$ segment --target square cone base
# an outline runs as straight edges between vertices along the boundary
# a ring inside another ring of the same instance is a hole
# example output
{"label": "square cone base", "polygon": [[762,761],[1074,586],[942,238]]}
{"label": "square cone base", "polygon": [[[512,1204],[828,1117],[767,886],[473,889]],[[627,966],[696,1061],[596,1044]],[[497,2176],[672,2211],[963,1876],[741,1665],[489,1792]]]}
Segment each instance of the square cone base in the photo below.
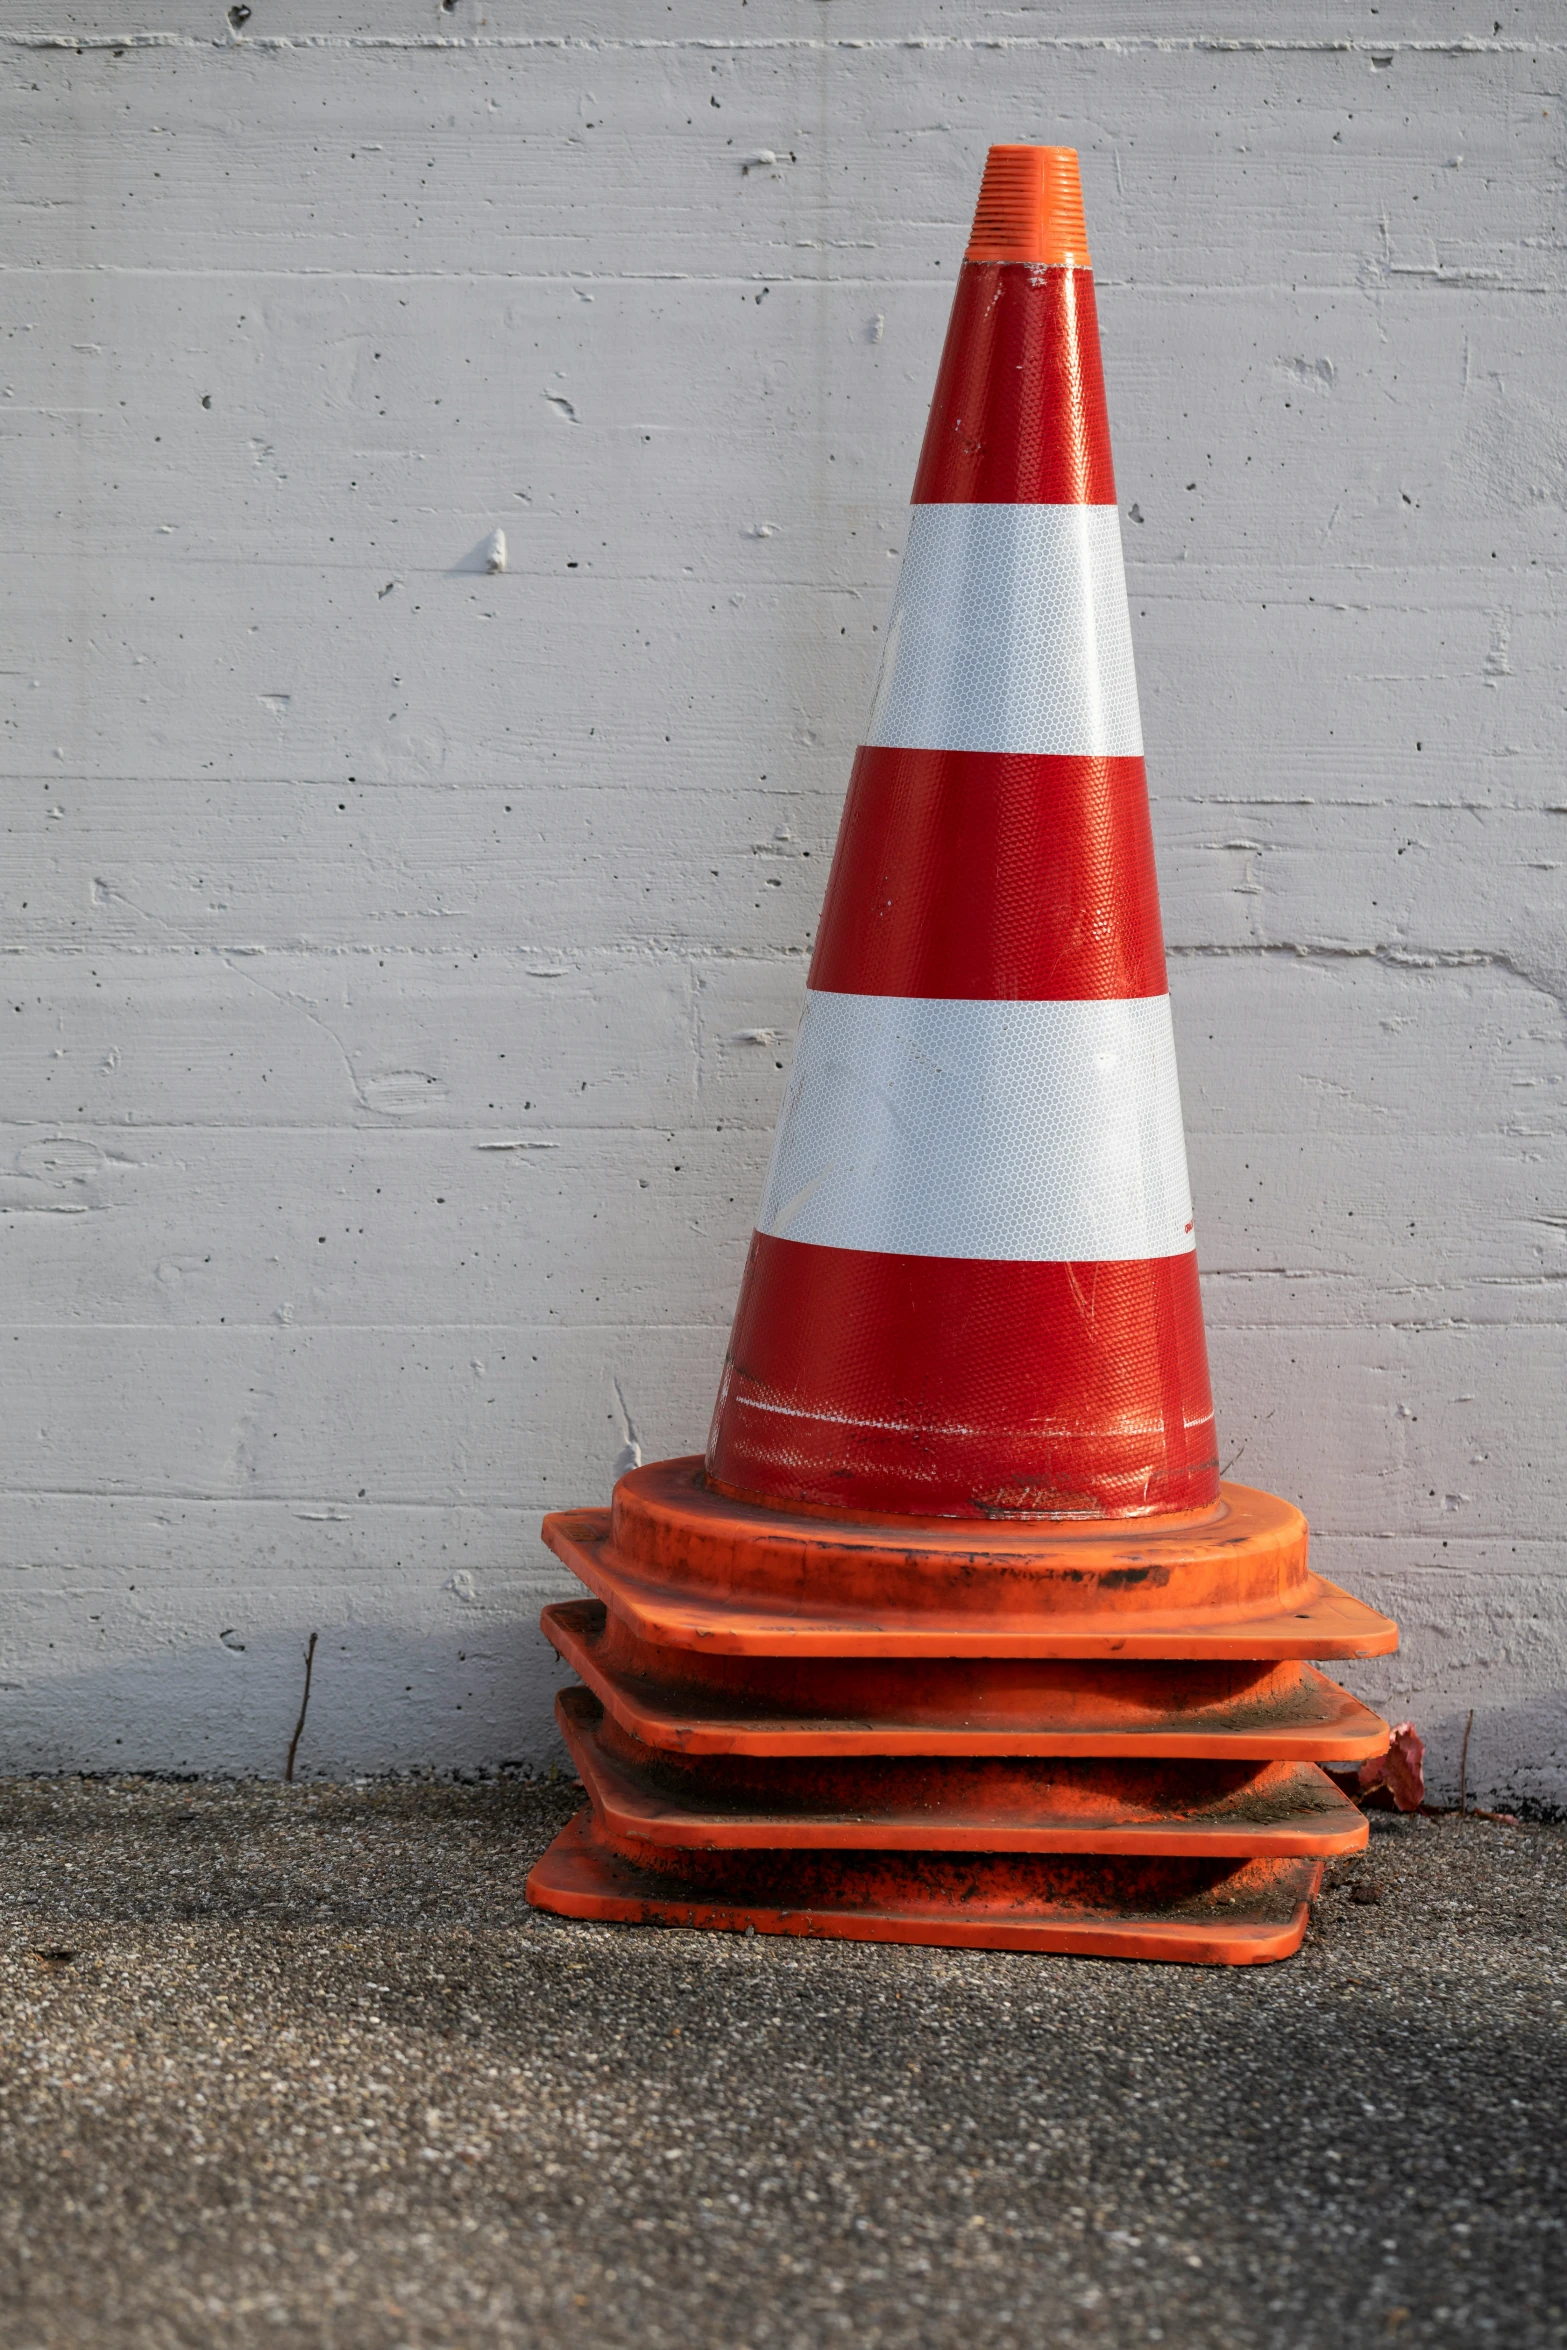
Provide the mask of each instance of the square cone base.
{"label": "square cone base", "polygon": [[700,1854],[608,1837],[586,1807],[558,1836],[529,1876],[526,1895],[534,1906],[565,1916],[608,1922],[822,1938],[1223,1965],[1268,1963],[1292,1955],[1305,1935],[1310,1901],[1321,1882],[1321,1863],[1307,1858],[1224,1862],[1037,1854],[764,1851]]}
{"label": "square cone base", "polygon": [[1314,1668],[1294,1660],[1167,1660],[751,1658],[646,1648],[600,1605],[590,1601],[548,1605],[540,1618],[545,1635],[623,1731],[649,1746],[692,1757],[1061,1755],[1356,1762],[1386,1750],[1388,1724]]}
{"label": "square cone base", "polygon": [[556,1717],[601,1831],[625,1850],[634,1840],[684,1852],[744,1851],[1114,1854],[1234,1863],[1254,1859],[1322,1859],[1361,1850],[1369,1839],[1367,1818],[1315,1764],[1285,1762],[1187,1763],[1174,1770],[1161,1761],[1097,1757],[825,1756],[797,1759],[702,1758],[648,1748],[618,1729],[588,1690],[568,1687],[556,1699]]}

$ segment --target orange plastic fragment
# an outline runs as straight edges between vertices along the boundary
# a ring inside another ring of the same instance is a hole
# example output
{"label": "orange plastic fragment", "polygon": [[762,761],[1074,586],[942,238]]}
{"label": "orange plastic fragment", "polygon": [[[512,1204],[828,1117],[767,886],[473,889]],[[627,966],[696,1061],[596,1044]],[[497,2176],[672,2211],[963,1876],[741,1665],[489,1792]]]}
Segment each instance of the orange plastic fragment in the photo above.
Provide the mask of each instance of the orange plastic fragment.
{"label": "orange plastic fragment", "polygon": [[1386,1750],[1361,1764],[1357,1782],[1362,1794],[1380,1795],[1390,1807],[1406,1813],[1419,1810],[1425,1801],[1424,1743],[1413,1722],[1407,1720],[1392,1727]]}

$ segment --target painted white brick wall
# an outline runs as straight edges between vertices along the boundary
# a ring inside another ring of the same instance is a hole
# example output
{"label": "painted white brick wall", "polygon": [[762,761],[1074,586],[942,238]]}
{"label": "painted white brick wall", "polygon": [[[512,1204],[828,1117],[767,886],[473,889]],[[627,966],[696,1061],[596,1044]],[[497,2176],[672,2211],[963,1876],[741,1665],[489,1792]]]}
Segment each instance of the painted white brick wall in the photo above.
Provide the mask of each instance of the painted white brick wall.
{"label": "painted white brick wall", "polygon": [[214,0],[0,9],[6,322],[0,425],[11,541],[4,577],[6,1354],[0,1751],[3,1766],[278,1771],[297,1707],[305,1636],[322,1635],[303,1771],[547,1761],[553,1668],[532,1619],[562,1579],[535,1539],[542,1507],[604,1498],[618,1461],[701,1444],[983,149],[996,136],[1079,145],[1096,261],[1221,1429],[1237,1472],[1305,1504],[1322,1565],[1404,1620],[1402,1656],[1346,1677],[1425,1728],[1444,1789],[1472,1706],[1475,1792],[1567,1801],[1562,1413],[1567,1386],[1567,783],[1563,776],[1563,21],[1553,6],[1283,4],[998,8],[872,0],[511,1],[256,0],[240,28]]}

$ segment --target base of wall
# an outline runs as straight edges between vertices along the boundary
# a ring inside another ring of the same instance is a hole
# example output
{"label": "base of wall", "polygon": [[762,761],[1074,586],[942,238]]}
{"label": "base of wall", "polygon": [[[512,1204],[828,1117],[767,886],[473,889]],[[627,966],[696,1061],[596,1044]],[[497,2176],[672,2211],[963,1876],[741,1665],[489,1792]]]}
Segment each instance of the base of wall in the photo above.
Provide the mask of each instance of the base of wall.
{"label": "base of wall", "polygon": [[260,1581],[251,1568],[217,1566],[199,1576],[142,1566],[125,1571],[18,1567],[0,1569],[0,1611],[7,1629],[0,1665],[0,1772],[281,1777],[303,1698],[307,1639],[317,1633],[308,1709],[296,1756],[295,1778],[338,1780],[390,1773],[543,1772],[567,1762],[551,1709],[564,1672],[537,1628],[540,1605],[561,1593],[559,1580],[523,1569],[447,1575],[412,1568],[395,1575],[321,1577],[278,1569]]}
{"label": "base of wall", "polygon": [[1476,1543],[1462,1565],[1410,1564],[1403,1538],[1315,1538],[1312,1564],[1399,1620],[1402,1644],[1396,1655],[1340,1668],[1339,1678],[1391,1721],[1413,1720],[1425,1743],[1427,1791],[1432,1803],[1449,1807],[1459,1800],[1465,1733],[1468,1728],[1467,1803],[1544,1819],[1567,1818],[1567,1697],[1559,1662],[1567,1643],[1567,1584],[1555,1546],[1531,1545],[1544,1569],[1516,1571]]}
{"label": "base of wall", "polygon": [[[570,1678],[537,1629],[540,1606],[577,1590],[539,1542],[536,1512],[347,1509],[306,1521],[289,1505],[56,1501],[42,1497],[0,1509],[0,1774],[103,1773],[281,1777],[300,1707],[308,1635],[318,1634],[309,1708],[295,1766],[299,1779],[342,1779],[391,1773],[538,1772],[570,1767],[553,1718],[554,1691]],[[1545,1817],[1567,1815],[1567,1698],[1557,1661],[1567,1650],[1567,1582],[1554,1552],[1532,1572],[1475,1551],[1451,1568],[1412,1561],[1401,1539],[1316,1536],[1312,1564],[1400,1622],[1398,1655],[1334,1668],[1338,1678],[1391,1720],[1413,1719],[1425,1740],[1431,1800],[1455,1803],[1469,1709],[1468,1802]],[[62,1557],[67,1509],[73,1558]]]}

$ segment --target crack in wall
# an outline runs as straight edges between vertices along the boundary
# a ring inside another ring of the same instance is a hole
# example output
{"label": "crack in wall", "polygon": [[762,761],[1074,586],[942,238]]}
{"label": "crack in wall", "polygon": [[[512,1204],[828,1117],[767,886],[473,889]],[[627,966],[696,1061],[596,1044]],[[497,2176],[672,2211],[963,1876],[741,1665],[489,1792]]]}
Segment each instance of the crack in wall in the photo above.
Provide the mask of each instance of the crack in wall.
{"label": "crack in wall", "polygon": [[330,1041],[339,1056],[357,1106],[370,1115],[385,1115],[367,1096],[359,1080],[348,1047],[306,998],[291,990],[272,987],[234,958],[247,950],[225,950],[202,942],[168,919],[141,906],[121,890],[99,878],[93,882],[94,899],[116,903],[193,954],[210,956],[233,976],[280,1005],[297,1010]]}

